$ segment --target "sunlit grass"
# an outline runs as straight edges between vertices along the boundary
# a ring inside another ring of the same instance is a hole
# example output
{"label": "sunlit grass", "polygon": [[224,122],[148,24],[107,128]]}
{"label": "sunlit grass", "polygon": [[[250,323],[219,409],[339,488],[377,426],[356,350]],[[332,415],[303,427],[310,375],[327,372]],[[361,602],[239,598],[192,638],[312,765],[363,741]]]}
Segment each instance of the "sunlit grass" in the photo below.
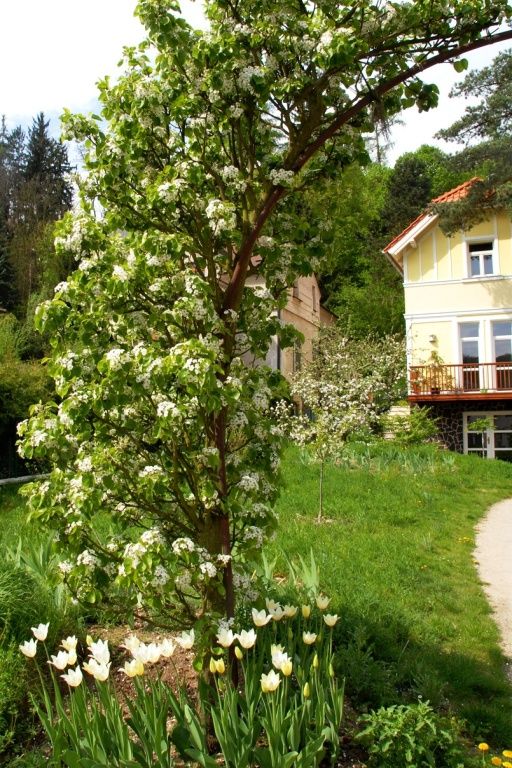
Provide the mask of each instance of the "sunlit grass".
{"label": "sunlit grass", "polygon": [[283,467],[285,487],[277,506],[280,522],[277,539],[269,550],[272,555],[282,549],[290,557],[297,553],[307,557],[311,547],[319,567],[323,589],[333,595],[333,608],[344,617],[338,635],[340,668],[348,677],[348,688],[364,707],[420,696],[429,699],[434,706],[453,707],[466,719],[473,734],[505,741],[512,731],[512,691],[506,682],[498,635],[473,564],[474,527],[492,503],[512,495],[512,465],[445,453],[429,448],[398,451],[390,446],[376,451],[361,450],[357,462],[326,468],[324,487],[324,523],[315,523],[318,507],[318,466],[308,462],[297,450],[289,449]]}

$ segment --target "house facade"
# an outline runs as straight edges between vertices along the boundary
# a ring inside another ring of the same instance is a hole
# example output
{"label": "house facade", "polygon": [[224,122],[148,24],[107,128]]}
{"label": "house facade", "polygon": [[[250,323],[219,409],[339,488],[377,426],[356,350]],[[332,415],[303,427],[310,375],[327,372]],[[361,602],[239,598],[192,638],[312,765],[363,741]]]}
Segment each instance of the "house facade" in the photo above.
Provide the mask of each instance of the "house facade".
{"label": "house facade", "polygon": [[[502,211],[466,231],[461,231],[449,237],[442,232],[436,215],[427,213],[421,215],[387,245],[384,251],[394,266],[403,276],[407,346],[408,398],[411,405],[430,408],[433,416],[438,418],[440,437],[451,450],[512,462],[512,223],[509,215]],[[437,203],[456,201],[466,195],[474,180],[470,180],[433,201]]]}
{"label": "house facade", "polygon": [[[288,381],[294,374],[300,370],[303,364],[311,360],[313,349],[313,342],[322,326],[335,323],[335,317],[320,304],[320,288],[315,274],[297,278],[293,286],[289,288],[286,306],[280,313],[280,318],[284,324],[290,324],[302,334],[303,341],[290,348],[281,349],[275,337],[264,362],[275,370],[279,370]],[[247,281],[247,287],[264,284],[263,278],[253,277]]]}

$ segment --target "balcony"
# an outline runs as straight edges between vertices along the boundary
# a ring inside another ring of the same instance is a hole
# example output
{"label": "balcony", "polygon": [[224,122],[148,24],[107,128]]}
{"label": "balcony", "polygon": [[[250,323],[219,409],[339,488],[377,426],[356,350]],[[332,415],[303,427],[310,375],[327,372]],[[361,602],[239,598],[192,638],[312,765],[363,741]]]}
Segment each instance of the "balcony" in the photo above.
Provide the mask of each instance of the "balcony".
{"label": "balcony", "polygon": [[469,400],[498,399],[512,399],[512,362],[492,362],[494,363],[434,364],[410,367],[408,376],[409,400],[414,402],[427,401],[444,401],[460,399]]}

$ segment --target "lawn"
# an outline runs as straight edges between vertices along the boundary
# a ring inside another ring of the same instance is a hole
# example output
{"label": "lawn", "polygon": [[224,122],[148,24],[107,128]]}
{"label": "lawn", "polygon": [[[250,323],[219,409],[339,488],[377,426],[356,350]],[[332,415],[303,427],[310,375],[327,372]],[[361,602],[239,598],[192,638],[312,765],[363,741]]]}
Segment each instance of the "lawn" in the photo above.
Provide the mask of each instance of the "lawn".
{"label": "lawn", "polygon": [[512,495],[512,465],[426,449],[399,450],[387,445],[376,450],[363,449],[353,463],[327,467],[324,480],[325,522],[316,523],[319,468],[296,449],[289,449],[283,467],[284,489],[277,506],[279,521],[278,537],[268,549],[269,557],[308,557],[311,550],[320,569],[321,585],[333,597],[332,606],[343,618],[338,635],[338,670],[347,677],[347,690],[361,709],[403,700],[428,699],[435,707],[455,710],[467,721],[469,732],[477,739],[508,743],[512,729],[512,690],[505,680],[503,657],[498,645],[498,633],[478,579],[473,558],[475,526],[491,503]]}

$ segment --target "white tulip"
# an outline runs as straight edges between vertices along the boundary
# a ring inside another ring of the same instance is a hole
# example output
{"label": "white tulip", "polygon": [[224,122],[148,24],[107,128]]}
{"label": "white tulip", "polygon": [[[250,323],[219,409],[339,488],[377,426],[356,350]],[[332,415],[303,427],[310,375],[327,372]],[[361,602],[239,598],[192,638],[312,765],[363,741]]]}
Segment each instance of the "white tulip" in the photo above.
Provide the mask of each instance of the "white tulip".
{"label": "white tulip", "polygon": [[252,648],[255,644],[257,637],[257,635],[254,629],[250,629],[249,631],[243,630],[236,635],[240,644],[244,649],[248,649]]}
{"label": "white tulip", "polygon": [[67,674],[60,675],[70,687],[76,687],[82,683],[83,677],[82,672],[79,666],[74,669],[69,669]]}
{"label": "white tulip", "polygon": [[47,662],[52,665],[57,669],[61,670],[65,669],[68,665],[69,661],[69,656],[68,652],[64,651],[59,651],[57,655],[52,655],[51,660]]}
{"label": "white tulip", "polygon": [[25,641],[23,644],[19,645],[19,648],[22,653],[29,658],[35,657],[37,650],[37,641],[34,639],[30,639],[29,641]]}
{"label": "white tulip", "polygon": [[48,633],[49,623],[45,624],[40,623],[37,627],[32,627],[31,629],[33,633],[35,638],[40,641],[45,641],[47,637]]}

